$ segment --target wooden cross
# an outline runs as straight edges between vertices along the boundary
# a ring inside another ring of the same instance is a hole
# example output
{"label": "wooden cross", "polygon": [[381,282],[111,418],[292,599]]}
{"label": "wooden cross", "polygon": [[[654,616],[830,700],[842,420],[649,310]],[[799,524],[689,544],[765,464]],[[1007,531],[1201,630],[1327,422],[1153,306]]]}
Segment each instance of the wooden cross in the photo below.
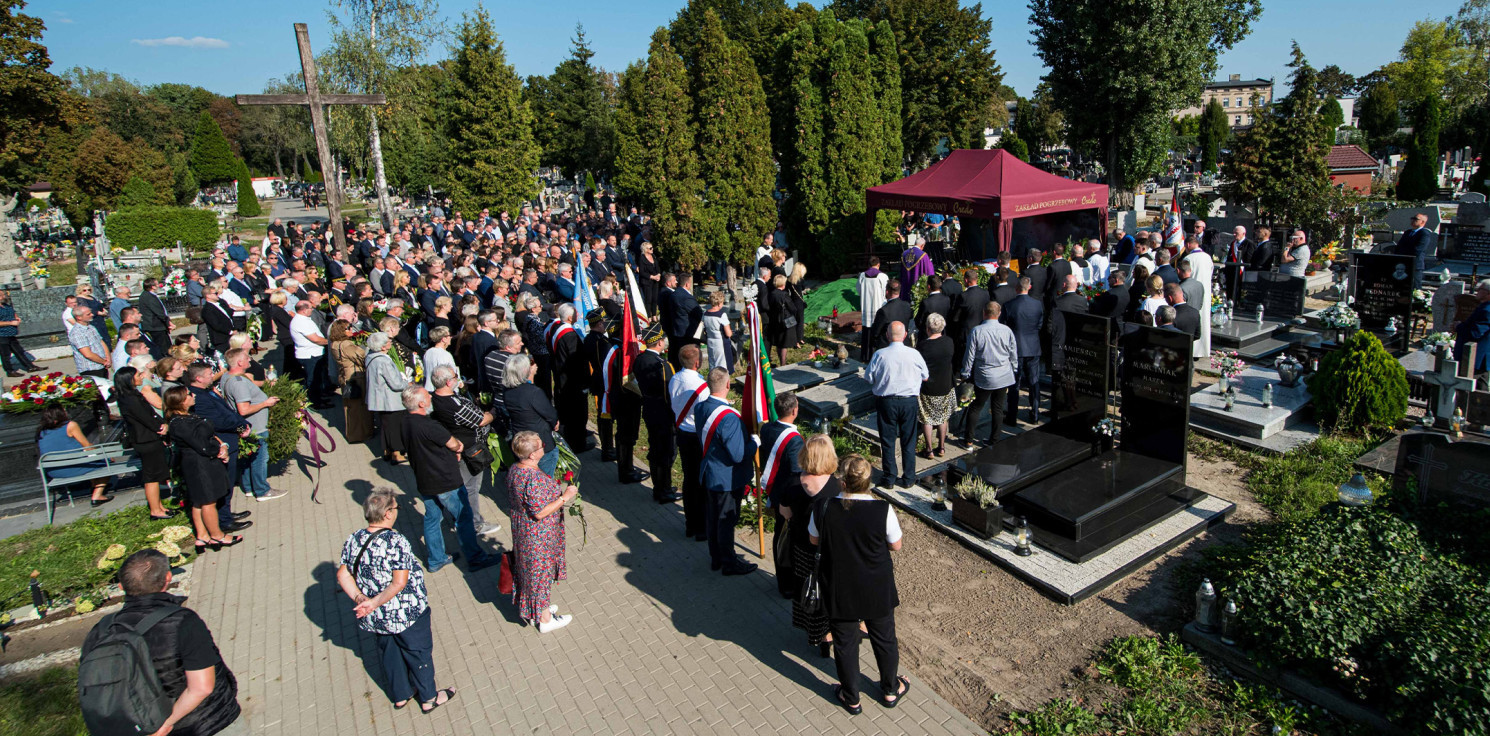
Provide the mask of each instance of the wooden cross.
{"label": "wooden cross", "polygon": [[[1475,386],[1475,378],[1460,376],[1458,371],[1459,361],[1452,359],[1449,347],[1445,347],[1437,356],[1435,371],[1424,375],[1422,379],[1425,383],[1437,386],[1437,402],[1434,409],[1434,414],[1436,418],[1445,422],[1451,421],[1457,407],[1457,396],[1459,391],[1472,392]],[[1475,344],[1469,346],[1469,364],[1473,366]]]}
{"label": "wooden cross", "polygon": [[308,106],[326,191],[326,197],[330,221],[329,225],[336,248],[342,252],[344,258],[349,257],[341,215],[340,179],[332,157],[326,125],[324,105],[386,105],[386,96],[382,94],[323,94],[319,88],[317,71],[310,45],[307,24],[297,22],[294,26],[301,61],[306,92],[302,95],[236,95],[237,105],[295,105]]}

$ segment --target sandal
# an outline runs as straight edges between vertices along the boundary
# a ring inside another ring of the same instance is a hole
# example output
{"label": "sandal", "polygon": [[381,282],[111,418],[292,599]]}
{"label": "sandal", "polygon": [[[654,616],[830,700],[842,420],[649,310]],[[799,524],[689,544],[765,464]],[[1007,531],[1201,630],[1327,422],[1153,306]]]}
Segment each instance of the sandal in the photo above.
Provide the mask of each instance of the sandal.
{"label": "sandal", "polygon": [[928,449],[929,450],[925,450],[917,452],[916,455],[922,459],[931,460],[933,456],[932,451]]}
{"label": "sandal", "polygon": [[212,548],[211,545],[207,542],[198,539],[194,544],[196,554],[200,555]]}
{"label": "sandal", "polygon": [[[422,713],[427,714],[431,713],[440,706],[450,702],[455,696],[457,692],[455,688],[447,688],[437,692],[436,700],[420,703]],[[443,694],[446,696],[444,701],[439,700],[439,696]]]}
{"label": "sandal", "polygon": [[393,709],[397,710],[401,710],[405,708],[411,702],[412,698],[403,701],[392,704]]}
{"label": "sandal", "polygon": [[883,697],[883,703],[886,708],[896,708],[910,690],[910,684],[907,678],[897,675],[897,692],[892,695],[887,693]]}
{"label": "sandal", "polygon": [[835,686],[834,696],[839,705],[851,715],[858,715],[862,713],[862,703],[849,704],[845,699],[845,690],[841,685]]}
{"label": "sandal", "polygon": [[933,453],[935,457],[940,458],[945,456],[945,446],[936,449]]}
{"label": "sandal", "polygon": [[224,547],[231,547],[244,541],[243,535],[235,535],[230,537],[219,539],[209,539],[208,546],[215,551],[219,550]]}

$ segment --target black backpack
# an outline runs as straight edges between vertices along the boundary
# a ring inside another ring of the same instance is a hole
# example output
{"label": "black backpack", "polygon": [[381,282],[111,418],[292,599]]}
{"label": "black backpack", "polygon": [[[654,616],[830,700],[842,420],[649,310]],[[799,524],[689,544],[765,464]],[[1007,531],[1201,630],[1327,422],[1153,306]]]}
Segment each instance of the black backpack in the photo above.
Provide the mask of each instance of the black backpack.
{"label": "black backpack", "polygon": [[173,712],[174,700],[166,695],[154,667],[144,636],[150,628],[183,609],[174,605],[161,608],[147,615],[133,627],[115,623],[117,614],[111,615],[101,622],[102,636],[81,659],[78,671],[78,692],[84,721],[92,734],[155,733]]}

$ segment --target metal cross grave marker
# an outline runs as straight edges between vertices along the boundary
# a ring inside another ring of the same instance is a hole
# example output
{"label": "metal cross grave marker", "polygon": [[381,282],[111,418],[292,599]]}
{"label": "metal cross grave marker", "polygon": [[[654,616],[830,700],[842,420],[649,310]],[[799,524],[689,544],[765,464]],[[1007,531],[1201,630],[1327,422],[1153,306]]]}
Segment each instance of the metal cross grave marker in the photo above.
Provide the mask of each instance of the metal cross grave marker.
{"label": "metal cross grave marker", "polygon": [[326,191],[326,197],[330,220],[328,227],[332,234],[336,248],[348,257],[345,235],[342,225],[340,182],[331,153],[324,112],[324,105],[386,105],[386,96],[382,94],[325,94],[320,91],[317,71],[310,45],[307,24],[297,22],[294,26],[301,61],[306,92],[302,95],[236,95],[237,105],[295,105],[308,106]]}

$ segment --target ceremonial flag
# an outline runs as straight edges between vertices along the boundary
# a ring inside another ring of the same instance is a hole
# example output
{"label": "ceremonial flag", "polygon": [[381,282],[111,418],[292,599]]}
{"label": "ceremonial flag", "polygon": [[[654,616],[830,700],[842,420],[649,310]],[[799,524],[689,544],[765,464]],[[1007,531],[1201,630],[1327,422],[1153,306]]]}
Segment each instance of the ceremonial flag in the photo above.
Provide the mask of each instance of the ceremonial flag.
{"label": "ceremonial flag", "polygon": [[575,295],[574,304],[578,312],[578,318],[574,326],[584,338],[588,333],[588,316],[590,312],[598,307],[598,301],[590,283],[589,278],[585,270],[577,265],[580,260],[576,248],[575,254],[576,265],[574,269],[575,277]]}
{"label": "ceremonial flag", "polygon": [[631,268],[628,262],[625,266],[629,288],[628,295],[628,301],[635,303],[635,313],[644,320],[648,320],[650,324],[650,319],[646,313],[644,304],[637,280]]}
{"label": "ceremonial flag", "polygon": [[623,383],[630,374],[632,362],[640,353],[638,346],[638,336],[636,331],[635,316],[631,299],[626,299],[623,306],[623,320],[621,342],[621,376]]}
{"label": "ceremonial flag", "polygon": [[1170,212],[1164,227],[1163,235],[1165,245],[1177,249],[1183,246],[1184,241],[1183,230],[1183,219],[1180,212],[1179,201],[1179,193],[1177,185],[1171,203]]}
{"label": "ceremonial flag", "polygon": [[749,302],[746,307],[745,324],[747,335],[747,358],[748,362],[744,395],[742,417],[750,434],[759,434],[760,427],[776,418],[774,406],[775,393],[769,357],[762,333],[760,316],[756,302]]}

